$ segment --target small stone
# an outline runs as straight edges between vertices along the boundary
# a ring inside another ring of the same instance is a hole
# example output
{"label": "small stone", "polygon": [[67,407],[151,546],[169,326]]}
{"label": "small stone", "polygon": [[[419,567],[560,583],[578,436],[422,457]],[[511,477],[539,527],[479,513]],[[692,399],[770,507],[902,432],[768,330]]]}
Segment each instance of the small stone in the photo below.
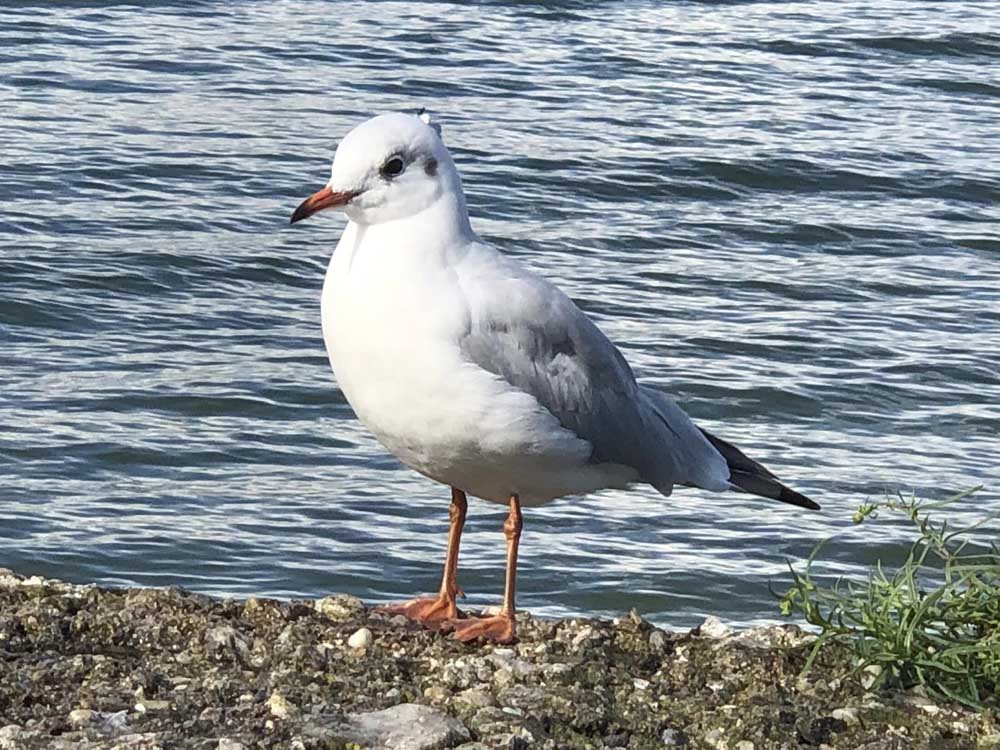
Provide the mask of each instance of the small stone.
{"label": "small stone", "polygon": [[348,646],[353,649],[366,649],[372,645],[373,641],[373,636],[371,631],[366,627],[362,627],[353,633],[348,640]]}
{"label": "small stone", "polygon": [[723,750],[723,746],[727,744],[724,738],[724,730],[716,728],[712,730],[705,735],[704,742],[711,747],[716,748],[719,750]]}
{"label": "small stone", "polygon": [[216,626],[204,632],[203,641],[208,655],[223,659],[233,659],[246,662],[249,656],[249,647],[245,638],[231,626]]}
{"label": "small stone", "polygon": [[275,691],[268,699],[266,703],[273,717],[283,720],[286,719],[294,712],[296,707],[283,696],[279,693]]}
{"label": "small stone", "polygon": [[498,669],[493,676],[493,681],[495,686],[498,690],[502,690],[508,688],[514,684],[516,680],[513,671],[509,669]]}
{"label": "small stone", "polygon": [[336,622],[342,622],[360,618],[365,614],[365,608],[363,602],[357,597],[342,594],[327,597],[317,600],[312,604],[315,610],[329,619]]}
{"label": "small stone", "polygon": [[222,710],[218,707],[207,707],[199,714],[198,721],[200,721],[214,724],[220,722],[222,718]]}
{"label": "small stone", "polygon": [[663,729],[660,739],[665,748],[684,748],[688,746],[688,737],[681,731],[673,728]]}
{"label": "small stone", "polygon": [[279,634],[275,642],[280,645],[287,645],[292,639],[294,631],[294,626],[291,624],[287,624]]}
{"label": "small stone", "polygon": [[882,666],[875,664],[870,664],[863,668],[861,676],[861,682],[864,688],[868,689],[874,686],[881,676],[882,670]]}
{"label": "small stone", "polygon": [[229,738],[220,738],[216,747],[216,750],[246,750],[246,746],[242,743]]}
{"label": "small stone", "polygon": [[640,678],[634,678],[633,683],[634,687],[638,690],[643,691],[647,690],[651,685],[650,681]]}
{"label": "small stone", "polygon": [[[157,734],[152,732],[145,733],[132,733],[115,737],[114,743],[109,746],[111,750],[163,750],[163,746],[161,743]],[[109,747],[105,744],[103,747]]]}
{"label": "small stone", "polygon": [[965,722],[961,721],[954,721],[950,723],[950,727],[953,733],[960,735],[968,734],[970,732],[970,728]]}
{"label": "small stone", "polygon": [[716,639],[724,638],[732,633],[731,628],[714,615],[709,615],[696,629],[696,634],[705,637]]}
{"label": "small stone", "polygon": [[254,597],[250,597],[244,603],[243,612],[243,616],[249,619],[264,619],[277,617],[281,617],[281,605],[277,601],[270,599]]}
{"label": "small stone", "polygon": [[31,735],[20,726],[15,724],[11,724],[0,728],[0,750],[18,750],[26,746],[21,742],[28,739]]}
{"label": "small stone", "polygon": [[857,708],[849,707],[836,709],[830,714],[833,719],[842,721],[849,726],[857,726],[860,722]]}
{"label": "small stone", "polygon": [[497,662],[499,667],[505,665],[503,664],[513,660],[515,653],[513,649],[507,648],[495,648],[492,653],[493,660]]}
{"label": "small stone", "polygon": [[98,730],[105,734],[117,734],[125,731],[128,727],[127,718],[128,720],[127,711],[123,710],[111,713],[96,712],[96,716],[100,722]]}
{"label": "small stone", "polygon": [[461,722],[439,710],[426,706],[407,703],[379,711],[348,715],[348,724],[340,728],[340,733],[344,740],[355,742],[363,746],[392,748],[396,750],[435,750],[454,746],[472,740],[469,732]]}
{"label": "small stone", "polygon": [[755,750],[755,744],[751,741],[746,740],[742,740],[737,742],[733,750]]}
{"label": "small stone", "polygon": [[439,685],[432,685],[424,690],[424,697],[431,701],[433,703],[444,703],[450,696],[450,692],[445,688]]}
{"label": "small stone", "polygon": [[649,645],[652,650],[657,651],[663,651],[667,648],[668,640],[666,633],[662,630],[656,629],[649,634]]}
{"label": "small stone", "polygon": [[491,706],[495,706],[496,702],[492,694],[483,689],[475,688],[470,688],[459,693],[454,696],[454,702],[465,704],[470,707],[479,708]]}
{"label": "small stone", "polygon": [[84,726],[96,721],[96,712],[89,709],[75,709],[69,713],[68,718],[69,722],[75,726]]}

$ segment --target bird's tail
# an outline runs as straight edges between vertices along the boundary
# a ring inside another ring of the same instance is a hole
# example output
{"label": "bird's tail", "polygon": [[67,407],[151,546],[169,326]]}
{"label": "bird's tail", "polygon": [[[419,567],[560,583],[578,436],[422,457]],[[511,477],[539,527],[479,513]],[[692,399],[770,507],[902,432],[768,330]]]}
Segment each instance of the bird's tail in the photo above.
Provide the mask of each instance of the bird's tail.
{"label": "bird's tail", "polygon": [[814,501],[782,484],[775,475],[760,463],[748,457],[736,447],[704,430],[699,428],[711,444],[725,459],[730,470],[730,482],[734,489],[812,510],[817,510],[821,507]]}

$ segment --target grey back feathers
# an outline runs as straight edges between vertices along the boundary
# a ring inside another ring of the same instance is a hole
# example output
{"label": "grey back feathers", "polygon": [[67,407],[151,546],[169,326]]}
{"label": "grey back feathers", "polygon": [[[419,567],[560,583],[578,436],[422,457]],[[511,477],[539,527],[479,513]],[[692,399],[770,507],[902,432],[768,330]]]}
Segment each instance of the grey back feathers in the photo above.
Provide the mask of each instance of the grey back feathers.
{"label": "grey back feathers", "polygon": [[[728,470],[724,459],[676,404],[666,396],[636,383],[633,373],[619,351],[567,296],[543,280],[512,266],[501,299],[517,298],[517,303],[486,309],[473,307],[468,327],[459,344],[464,358],[536,398],[566,428],[592,445],[591,462],[620,464],[634,468],[644,480],[668,495],[676,482],[718,490],[728,488]],[[510,311],[528,311],[514,318]]]}

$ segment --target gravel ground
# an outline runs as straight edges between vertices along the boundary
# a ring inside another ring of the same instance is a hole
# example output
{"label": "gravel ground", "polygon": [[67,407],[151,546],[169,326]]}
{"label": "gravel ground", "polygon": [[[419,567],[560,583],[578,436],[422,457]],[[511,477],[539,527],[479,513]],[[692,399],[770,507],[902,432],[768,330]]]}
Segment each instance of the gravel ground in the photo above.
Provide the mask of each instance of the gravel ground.
{"label": "gravel ground", "polygon": [[975,713],[910,692],[869,689],[871,674],[852,672],[849,656],[835,648],[825,648],[811,674],[799,676],[812,638],[792,625],[733,632],[712,618],[691,633],[662,631],[633,614],[612,622],[582,619],[551,621],[522,617],[516,646],[469,646],[395,618],[380,616],[354,597],[336,595],[315,601],[218,600],[176,589],[106,589],[22,576],[0,569],[0,750],[145,750],[180,748],[227,750],[258,748],[346,750],[389,748],[407,750],[510,748],[556,750],[583,748],[762,750],[769,748],[849,750],[1000,749],[1000,711]]}

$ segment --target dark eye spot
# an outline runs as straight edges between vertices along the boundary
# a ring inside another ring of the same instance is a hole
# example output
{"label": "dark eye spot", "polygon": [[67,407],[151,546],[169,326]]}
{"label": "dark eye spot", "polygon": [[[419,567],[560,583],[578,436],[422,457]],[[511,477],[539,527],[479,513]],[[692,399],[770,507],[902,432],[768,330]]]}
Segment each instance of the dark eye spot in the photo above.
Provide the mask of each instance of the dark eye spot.
{"label": "dark eye spot", "polygon": [[387,160],[381,167],[380,173],[384,179],[391,179],[398,176],[404,171],[405,165],[402,157],[394,156]]}
{"label": "dark eye spot", "polygon": [[437,160],[433,158],[429,158],[425,165],[425,171],[428,176],[435,176],[437,172],[438,165]]}

